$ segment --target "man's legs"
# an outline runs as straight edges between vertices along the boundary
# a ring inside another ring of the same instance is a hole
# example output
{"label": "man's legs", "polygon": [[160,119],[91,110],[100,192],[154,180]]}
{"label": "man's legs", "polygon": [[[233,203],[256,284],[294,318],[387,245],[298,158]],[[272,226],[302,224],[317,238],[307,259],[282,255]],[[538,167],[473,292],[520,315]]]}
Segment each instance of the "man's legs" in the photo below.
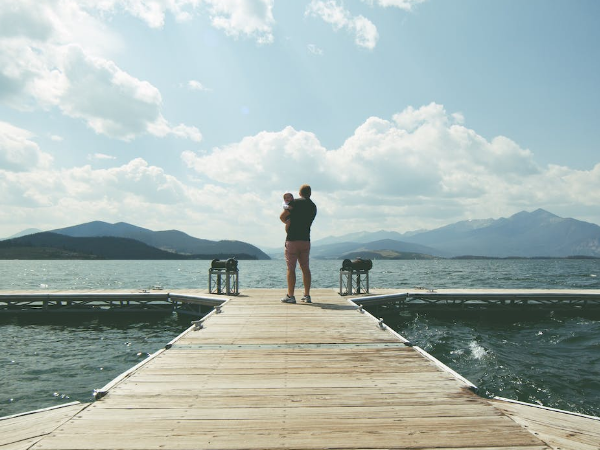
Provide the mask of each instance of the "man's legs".
{"label": "man's legs", "polygon": [[287,273],[287,281],[288,289],[287,293],[289,297],[293,297],[294,295],[296,280],[296,275],[295,268],[291,270],[288,266]]}
{"label": "man's legs", "polygon": [[296,266],[298,258],[298,253],[295,247],[295,241],[286,241],[284,254],[287,266],[287,283],[288,287],[287,294],[282,300],[282,302],[291,303],[295,303],[294,292],[295,292],[296,276]]}
{"label": "man's legs", "polygon": [[311,272],[309,267],[305,267],[307,268],[301,268],[302,270],[303,277],[304,291],[304,295],[306,296],[310,296],[311,278]]}
{"label": "man's legs", "polygon": [[303,299],[310,301],[311,278],[311,273],[309,263],[310,245],[310,241],[302,241],[301,247],[299,251],[298,260],[302,273],[304,288],[304,295]]}

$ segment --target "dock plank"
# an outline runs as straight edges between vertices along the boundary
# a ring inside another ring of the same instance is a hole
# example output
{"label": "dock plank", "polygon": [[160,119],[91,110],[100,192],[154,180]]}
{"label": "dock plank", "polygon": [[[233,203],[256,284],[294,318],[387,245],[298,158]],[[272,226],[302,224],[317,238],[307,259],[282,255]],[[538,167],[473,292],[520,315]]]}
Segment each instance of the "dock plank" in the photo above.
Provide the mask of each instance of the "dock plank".
{"label": "dock plank", "polygon": [[35,412],[0,418],[0,449],[5,450],[17,450],[30,448],[34,444],[66,422],[90,404],[86,404],[76,403]]}
{"label": "dock plank", "polygon": [[312,304],[281,304],[278,291],[257,290],[230,299],[222,306],[220,314],[212,314],[202,321],[202,328],[186,332],[166,350],[112,386],[107,395],[78,414],[32,447],[39,450],[170,449],[391,449],[503,449],[540,450],[549,448],[545,443],[486,400],[474,394],[462,380],[421,355],[416,348],[404,346],[401,338],[332,290],[315,290]]}
{"label": "dock plank", "polygon": [[529,431],[544,440],[555,450],[563,449],[580,450],[598,450],[600,446],[600,419],[570,414],[566,412],[546,409],[537,406],[499,400],[493,400],[491,403]]}

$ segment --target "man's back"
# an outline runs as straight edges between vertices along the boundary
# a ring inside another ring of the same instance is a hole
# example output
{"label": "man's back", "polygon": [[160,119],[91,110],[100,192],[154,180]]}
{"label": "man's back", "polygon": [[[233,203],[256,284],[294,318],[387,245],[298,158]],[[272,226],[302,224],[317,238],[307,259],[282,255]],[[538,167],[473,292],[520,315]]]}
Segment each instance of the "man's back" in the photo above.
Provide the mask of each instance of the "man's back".
{"label": "man's back", "polygon": [[286,240],[291,241],[310,241],[310,229],[313,221],[317,213],[317,208],[310,198],[302,198],[302,197],[293,201],[292,208],[290,215],[290,226],[288,231]]}

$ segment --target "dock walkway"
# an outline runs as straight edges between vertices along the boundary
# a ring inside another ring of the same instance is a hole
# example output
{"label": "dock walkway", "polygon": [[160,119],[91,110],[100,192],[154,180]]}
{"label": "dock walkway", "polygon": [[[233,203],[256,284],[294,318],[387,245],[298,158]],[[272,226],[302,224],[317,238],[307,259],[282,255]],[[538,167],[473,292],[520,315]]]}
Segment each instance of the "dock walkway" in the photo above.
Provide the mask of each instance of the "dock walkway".
{"label": "dock walkway", "polygon": [[[225,303],[218,314],[214,312],[133,370],[106,387],[106,395],[83,409],[32,446],[0,446],[1,449],[28,448],[39,450],[170,449],[435,449],[537,450],[553,448],[511,417],[514,411],[506,412],[473,392],[470,383],[414,347],[408,346],[403,338],[332,290],[314,290],[312,304],[283,304],[278,300],[282,292],[273,290],[249,290]],[[599,449],[600,433],[592,432],[599,422],[593,420],[591,442],[561,448]]]}

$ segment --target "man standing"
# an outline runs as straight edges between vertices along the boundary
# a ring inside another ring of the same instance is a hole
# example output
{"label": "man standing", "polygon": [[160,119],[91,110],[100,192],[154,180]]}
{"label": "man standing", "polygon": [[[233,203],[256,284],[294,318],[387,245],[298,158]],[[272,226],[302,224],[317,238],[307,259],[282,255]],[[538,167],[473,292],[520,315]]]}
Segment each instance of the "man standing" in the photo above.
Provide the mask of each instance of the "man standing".
{"label": "man standing", "polygon": [[290,210],[286,210],[280,215],[280,220],[285,223],[288,219],[290,224],[287,233],[285,247],[285,257],[287,265],[287,280],[288,290],[286,296],[280,300],[285,303],[296,303],[294,293],[296,281],[296,263],[299,263],[302,273],[304,288],[304,295],[300,301],[311,303],[310,291],[311,283],[311,274],[309,264],[310,242],[310,229],[313,221],[317,213],[317,208],[310,198],[311,196],[311,187],[308,185],[302,185],[299,192],[300,198],[293,200]]}

